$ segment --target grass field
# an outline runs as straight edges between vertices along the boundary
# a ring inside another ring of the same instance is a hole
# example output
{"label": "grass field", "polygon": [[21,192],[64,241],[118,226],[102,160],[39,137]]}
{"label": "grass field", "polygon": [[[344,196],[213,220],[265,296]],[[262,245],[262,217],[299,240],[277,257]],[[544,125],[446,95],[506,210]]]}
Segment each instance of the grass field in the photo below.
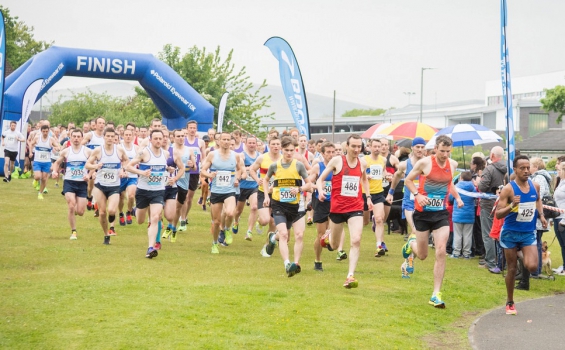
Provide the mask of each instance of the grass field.
{"label": "grass field", "polygon": [[[478,260],[448,260],[443,291],[447,309],[436,309],[426,304],[432,292],[433,255],[424,262],[416,261],[415,272],[410,280],[400,278],[402,236],[395,234],[385,237],[390,251],[386,257],[373,258],[375,241],[369,227],[365,228],[357,274],[359,289],[347,290],[341,286],[346,276],[348,261],[336,261],[334,252],[323,251],[324,273],[313,271],[314,255],[312,245],[315,235],[314,227],[307,227],[301,274],[287,279],[278,248],[270,259],[259,255],[265,236],[254,235],[252,243],[244,240],[246,217],[240,222],[241,233],[234,236],[234,244],[222,248],[219,255],[210,254],[209,214],[195,204],[191,212],[188,231],[180,233],[176,243],[165,241],[158,257],[152,260],[144,258],[147,242],[145,225],[119,226],[110,246],[104,246],[102,230],[90,211],[78,220],[78,240],[70,242],[65,199],[52,184],[47,185],[50,191],[43,201],[38,200],[29,180],[13,180],[10,184],[0,183],[0,217],[3,248],[0,258],[0,291],[3,301],[0,310],[0,348],[7,349],[128,349],[132,348],[227,349],[375,349],[468,348],[467,331],[473,320],[486,311],[504,305],[505,293],[503,278],[478,267]],[[544,296],[564,290],[565,278],[558,276],[556,281],[532,280],[531,291],[516,291],[516,301]],[[561,265],[558,242],[551,246],[554,267]],[[544,239],[551,243],[554,233],[547,233]]]}

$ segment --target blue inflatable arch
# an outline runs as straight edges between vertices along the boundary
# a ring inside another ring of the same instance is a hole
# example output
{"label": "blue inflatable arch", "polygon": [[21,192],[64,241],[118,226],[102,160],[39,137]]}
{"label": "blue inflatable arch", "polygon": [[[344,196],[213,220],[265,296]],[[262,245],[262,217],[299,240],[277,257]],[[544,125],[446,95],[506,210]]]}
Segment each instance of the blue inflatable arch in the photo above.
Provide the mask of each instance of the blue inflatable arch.
{"label": "blue inflatable arch", "polygon": [[164,124],[171,130],[185,127],[188,120],[196,120],[198,124],[198,130],[204,132],[209,128],[213,127],[214,107],[209,103],[170,67],[150,54],[142,54],[67,48],[54,46],[34,56],[6,78],[2,119],[19,121],[23,117],[26,122],[32,106],[58,81],[64,76],[70,76],[128,80],[137,80],[150,96],[162,115]]}

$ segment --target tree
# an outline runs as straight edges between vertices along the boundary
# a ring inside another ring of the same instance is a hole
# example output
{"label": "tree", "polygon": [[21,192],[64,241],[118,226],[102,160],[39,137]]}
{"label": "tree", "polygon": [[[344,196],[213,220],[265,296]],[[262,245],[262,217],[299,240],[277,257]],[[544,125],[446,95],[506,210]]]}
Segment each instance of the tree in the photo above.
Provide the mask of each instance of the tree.
{"label": "tree", "polygon": [[101,94],[97,94],[87,89],[87,92],[73,94],[71,99],[63,101],[61,96],[56,102],[51,105],[51,115],[48,117],[52,125],[61,124],[65,125],[70,122],[74,122],[77,126],[98,116],[103,116],[108,121],[112,121],[117,125],[132,122],[139,126],[142,125],[149,125],[150,119],[160,116],[152,101],[138,96],[123,98],[111,96],[106,93]]}
{"label": "tree", "polygon": [[540,101],[542,104],[542,109],[548,112],[560,113],[556,121],[557,123],[561,123],[563,115],[565,115],[565,86],[559,85],[552,89],[544,89],[545,94],[546,92],[546,97],[541,99]]}
{"label": "tree", "polygon": [[345,117],[369,116],[377,116],[381,115],[387,111],[383,109],[353,109],[345,112],[342,116]]}
{"label": "tree", "polygon": [[51,46],[53,42],[49,43],[35,40],[33,34],[34,27],[27,25],[16,16],[12,17],[9,9],[1,5],[0,4],[0,9],[3,13],[4,17],[6,32],[6,60],[14,70],[20,66],[36,54],[45,50]]}
{"label": "tree", "polygon": [[[271,96],[260,96],[260,90],[267,86],[265,79],[257,88],[251,83],[244,66],[238,70],[232,62],[233,50],[229,52],[226,58],[222,59],[219,46],[213,53],[207,52],[205,47],[201,49],[195,46],[189,49],[186,54],[181,55],[180,48],[167,43],[157,57],[171,67],[189,84],[215,107],[214,122],[217,123],[218,109],[219,102],[224,92],[229,91],[229,96],[224,116],[224,124],[223,129],[229,131],[236,128],[232,125],[227,125],[226,120],[231,120],[247,130],[260,136],[265,133],[260,131],[262,118],[272,118],[272,114],[262,114],[261,110],[268,105]],[[147,94],[143,93],[138,95],[148,98]]]}

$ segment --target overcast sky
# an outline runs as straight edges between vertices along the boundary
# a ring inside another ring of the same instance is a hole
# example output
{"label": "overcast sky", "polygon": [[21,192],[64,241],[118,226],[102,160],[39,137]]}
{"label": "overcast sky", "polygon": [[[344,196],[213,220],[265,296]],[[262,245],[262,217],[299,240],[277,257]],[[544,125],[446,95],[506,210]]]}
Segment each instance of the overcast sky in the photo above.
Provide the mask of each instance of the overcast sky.
{"label": "overcast sky", "polygon": [[[37,40],[53,41],[57,46],[157,54],[167,42],[184,50],[194,45],[212,50],[220,46],[224,54],[234,48],[234,62],[238,68],[245,65],[253,83],[266,79],[269,84],[280,85],[277,61],[263,44],[271,36],[281,36],[292,45],[301,69],[307,92],[330,96],[335,89],[339,98],[377,107],[402,107],[408,103],[406,92],[413,92],[411,103],[419,103],[421,66],[438,68],[424,73],[424,104],[448,102],[470,99],[484,99],[484,81],[498,79],[500,74],[500,0],[347,0],[286,0],[282,1],[254,0],[160,0],[102,0],[88,1],[66,0],[2,0],[2,4],[27,24],[35,28],[34,33]],[[561,44],[565,33],[565,0],[508,0],[508,39],[512,77],[565,70],[565,47]],[[80,86],[90,82],[84,79],[64,78],[54,89]]]}

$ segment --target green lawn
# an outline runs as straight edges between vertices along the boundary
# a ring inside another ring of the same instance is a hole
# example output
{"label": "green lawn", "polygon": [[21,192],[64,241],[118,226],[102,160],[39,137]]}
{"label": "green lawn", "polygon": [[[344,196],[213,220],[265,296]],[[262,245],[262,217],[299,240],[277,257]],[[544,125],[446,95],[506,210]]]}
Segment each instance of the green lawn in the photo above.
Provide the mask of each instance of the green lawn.
{"label": "green lawn", "polygon": [[[348,261],[336,262],[335,253],[323,251],[324,273],[313,272],[314,255],[312,245],[315,235],[314,227],[307,227],[301,274],[287,279],[277,248],[272,258],[264,258],[259,255],[265,236],[255,235],[252,243],[244,240],[246,217],[241,223],[241,230],[230,247],[222,247],[219,255],[210,255],[209,213],[195,205],[191,213],[188,231],[180,233],[176,243],[165,241],[158,257],[152,260],[144,258],[147,242],[145,225],[118,226],[111,246],[104,246],[101,228],[91,212],[78,219],[78,241],[70,241],[65,200],[53,184],[49,184],[50,192],[42,202],[38,200],[29,180],[13,180],[10,184],[0,183],[0,215],[3,249],[0,259],[0,291],[3,301],[0,310],[0,348],[30,349],[145,348],[275,349],[412,348],[468,348],[467,331],[473,320],[487,310],[505,305],[505,290],[502,277],[477,268],[478,260],[448,260],[443,292],[447,308],[441,311],[426,304],[432,292],[433,255],[424,262],[416,261],[414,274],[410,280],[400,279],[401,247],[404,242],[400,235],[385,236],[390,251],[386,257],[373,258],[375,241],[369,227],[365,228],[361,256],[356,276],[359,281],[359,289],[347,290],[341,286],[346,277]],[[565,289],[565,278],[559,276],[556,281],[532,280],[531,292],[516,291],[516,301],[545,296]],[[551,246],[554,267],[561,265],[558,242]],[[551,243],[552,233],[543,238]]]}

